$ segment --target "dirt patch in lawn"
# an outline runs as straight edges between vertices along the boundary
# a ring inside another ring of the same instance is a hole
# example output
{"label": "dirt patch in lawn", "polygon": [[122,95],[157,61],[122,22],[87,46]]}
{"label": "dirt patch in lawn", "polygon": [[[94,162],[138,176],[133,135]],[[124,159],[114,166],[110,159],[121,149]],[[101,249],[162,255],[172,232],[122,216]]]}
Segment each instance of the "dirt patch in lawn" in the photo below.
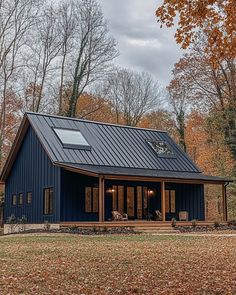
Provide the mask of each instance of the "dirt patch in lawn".
{"label": "dirt patch in lawn", "polygon": [[0,238],[0,285],[1,295],[10,294],[128,294],[234,294],[236,290],[236,237],[190,237],[182,235],[168,236],[150,236],[144,235],[122,236],[99,236],[57,235],[52,234],[48,236],[12,236]]}

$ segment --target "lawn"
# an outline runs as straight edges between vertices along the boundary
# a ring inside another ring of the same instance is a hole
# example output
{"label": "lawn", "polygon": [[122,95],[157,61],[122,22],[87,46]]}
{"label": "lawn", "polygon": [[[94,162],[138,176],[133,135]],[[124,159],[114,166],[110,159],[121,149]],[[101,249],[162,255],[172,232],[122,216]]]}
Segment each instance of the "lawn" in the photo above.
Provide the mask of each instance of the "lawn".
{"label": "lawn", "polygon": [[0,237],[0,294],[87,294],[236,294],[236,237],[200,237],[172,236],[81,236],[68,235],[32,236],[27,235],[22,237],[16,236]]}

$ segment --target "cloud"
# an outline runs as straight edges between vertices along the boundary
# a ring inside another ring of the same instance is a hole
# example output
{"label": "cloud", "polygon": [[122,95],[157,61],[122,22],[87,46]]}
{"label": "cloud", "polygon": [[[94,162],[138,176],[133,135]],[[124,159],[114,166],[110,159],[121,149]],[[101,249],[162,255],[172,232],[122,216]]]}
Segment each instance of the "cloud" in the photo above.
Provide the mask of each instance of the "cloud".
{"label": "cloud", "polygon": [[175,42],[174,37],[174,29],[160,29],[159,25],[156,20],[155,13],[156,8],[160,5],[161,1],[145,0],[99,0],[106,18],[112,34],[118,42],[119,46],[120,55],[116,62],[117,65],[130,68],[141,71],[148,71],[165,86],[167,85],[171,78],[171,71],[175,62],[177,62],[183,53]]}

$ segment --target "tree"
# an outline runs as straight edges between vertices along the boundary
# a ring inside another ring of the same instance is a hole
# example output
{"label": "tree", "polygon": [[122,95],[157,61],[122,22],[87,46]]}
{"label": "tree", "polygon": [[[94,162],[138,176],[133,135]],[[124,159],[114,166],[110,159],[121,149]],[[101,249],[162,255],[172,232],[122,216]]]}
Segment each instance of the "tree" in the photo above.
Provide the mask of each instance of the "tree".
{"label": "tree", "polygon": [[137,126],[140,121],[147,112],[154,110],[157,106],[159,102],[160,105],[161,92],[160,87],[157,82],[154,81],[150,74],[145,72],[139,73],[130,70],[124,69],[116,69],[113,74],[111,74],[105,82],[102,88],[103,97],[105,97],[111,100],[116,116],[116,122],[132,126]]}
{"label": "tree", "polygon": [[77,27],[78,32],[77,34],[79,42],[77,50],[77,55],[75,63],[73,78],[72,93],[68,105],[68,110],[66,115],[70,117],[74,117],[76,113],[76,106],[79,98],[89,84],[102,77],[106,74],[110,67],[110,63],[117,55],[116,42],[109,34],[108,28],[100,7],[95,0],[80,0],[76,7]]}
{"label": "tree", "polygon": [[[34,24],[38,13],[39,8],[43,1],[29,0],[1,0],[0,3],[0,107],[0,157],[3,157],[4,153],[3,149],[5,144],[8,143],[8,134],[9,128],[8,124],[12,122],[8,120],[10,115],[9,111],[14,111],[19,112],[19,96],[15,94],[20,92],[21,86],[19,82],[19,78],[22,73],[24,65],[23,62],[22,55],[25,49],[26,36],[28,35],[31,28]],[[14,96],[15,103],[10,99]]]}
{"label": "tree", "polygon": [[[34,25],[33,29],[27,39],[27,47],[26,64],[30,74],[29,76],[31,80],[29,83],[32,87],[33,85],[31,111],[38,112],[44,108],[42,104],[44,93],[44,87],[50,72],[55,72],[56,68],[55,61],[58,57],[62,47],[62,43],[59,37],[60,33],[58,29],[58,22],[57,11],[51,6],[46,6],[42,13],[38,18]],[[50,81],[48,78],[48,82]]]}
{"label": "tree", "polygon": [[174,119],[171,112],[164,109],[159,109],[148,113],[144,115],[142,119],[138,125],[139,126],[143,128],[149,128],[159,130],[167,131],[171,136],[175,138],[177,137],[176,132],[176,127]]}
{"label": "tree", "polygon": [[168,27],[171,27],[175,25],[175,19],[178,19],[177,29],[175,35],[176,41],[182,45],[182,48],[187,48],[198,39],[198,32],[204,32],[207,38],[205,49],[213,59],[218,58],[236,58],[236,4],[235,0],[178,0],[180,1],[172,0],[164,0],[162,5],[157,9],[156,14],[158,21]]}
{"label": "tree", "polygon": [[189,109],[190,102],[189,98],[190,88],[189,86],[183,78],[178,72],[178,69],[175,68],[173,71],[173,78],[167,88],[168,92],[168,99],[169,103],[172,108],[175,119],[176,125],[176,129],[178,133],[179,143],[185,152],[187,151],[186,141],[185,134],[185,123],[187,110]]}
{"label": "tree", "polygon": [[[203,111],[208,112],[212,110],[216,111],[218,120],[221,118],[220,131],[224,133],[225,142],[230,148],[236,160],[236,66],[235,59],[224,59],[212,61],[205,53],[204,48],[201,43],[197,43],[191,50],[190,53],[185,55],[175,66],[175,75],[177,75],[178,80],[181,81],[180,86],[188,91],[188,104],[194,106]],[[217,67],[215,67],[215,62],[219,63]]]}
{"label": "tree", "polygon": [[74,46],[76,37],[76,28],[78,24],[76,22],[77,20],[75,12],[76,10],[76,5],[74,1],[61,2],[59,6],[57,16],[58,14],[58,27],[59,35],[61,39],[61,52],[60,75],[59,98],[58,114],[61,115],[63,114],[63,92],[65,85],[65,77],[66,71],[68,67],[66,66],[68,62],[68,57],[73,51]]}
{"label": "tree", "polygon": [[114,112],[112,108],[112,105],[110,100],[95,96],[87,93],[83,93],[79,99],[77,104],[77,108],[76,117],[83,119],[109,123],[115,123],[115,119]]}

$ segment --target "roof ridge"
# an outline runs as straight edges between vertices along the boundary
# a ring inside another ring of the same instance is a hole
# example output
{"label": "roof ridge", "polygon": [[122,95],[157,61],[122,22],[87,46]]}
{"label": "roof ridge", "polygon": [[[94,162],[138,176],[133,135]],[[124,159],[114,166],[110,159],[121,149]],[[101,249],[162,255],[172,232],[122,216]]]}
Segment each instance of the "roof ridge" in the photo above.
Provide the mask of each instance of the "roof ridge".
{"label": "roof ridge", "polygon": [[77,121],[86,123],[90,123],[104,125],[117,127],[126,128],[143,130],[157,132],[168,133],[168,132],[164,130],[160,130],[151,128],[147,128],[131,126],[118,124],[113,123],[109,123],[96,121],[82,119],[76,118],[67,117],[56,115],[48,114],[44,113],[30,112],[28,111],[24,113],[26,114],[30,114],[31,115],[52,117],[60,119],[63,119]]}

